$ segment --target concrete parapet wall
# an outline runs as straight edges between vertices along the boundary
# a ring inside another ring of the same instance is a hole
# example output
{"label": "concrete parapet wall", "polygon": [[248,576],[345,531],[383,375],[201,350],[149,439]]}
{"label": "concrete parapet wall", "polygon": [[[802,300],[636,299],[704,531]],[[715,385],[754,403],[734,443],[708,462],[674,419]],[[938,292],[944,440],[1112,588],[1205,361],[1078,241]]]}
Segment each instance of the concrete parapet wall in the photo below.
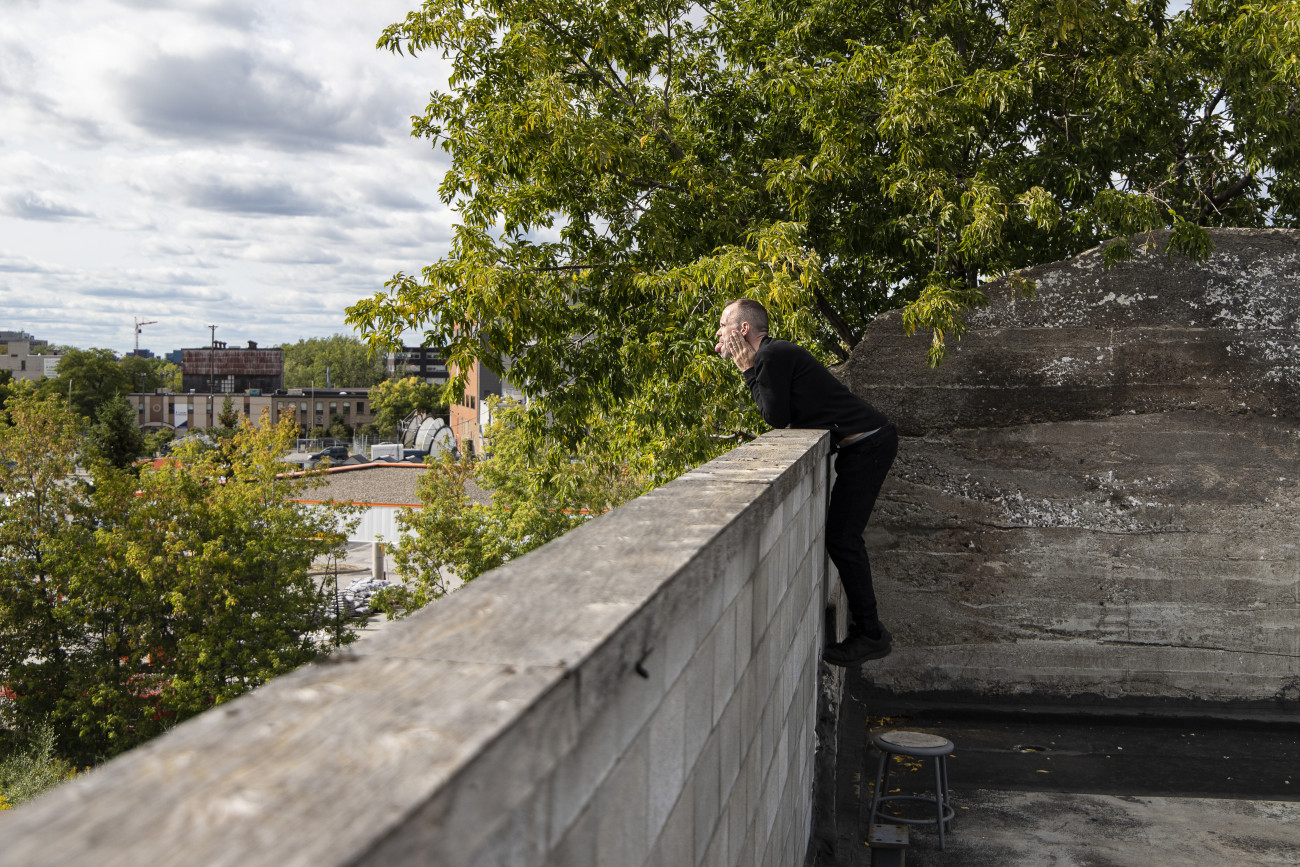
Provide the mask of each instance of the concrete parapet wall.
{"label": "concrete parapet wall", "polygon": [[1154,234],[1155,248],[1107,270],[1099,250],[1029,271],[1039,285],[1034,299],[1015,298],[1004,286],[970,321],[971,329],[937,371],[925,367],[925,337],[906,338],[896,314],[877,320],[842,372],[856,391],[894,416],[907,437],[867,532],[883,614],[895,636],[895,653],[870,669],[875,687],[900,694],[1079,703],[1081,696],[1165,706],[1182,703],[1212,712],[1291,713],[1300,703],[1300,232],[1292,230],[1214,230],[1214,252],[1204,264],[1165,255],[1166,234]]}
{"label": "concrete parapet wall", "polygon": [[652,867],[800,865],[808,848],[812,808],[816,713],[827,592],[822,533],[827,486],[826,435],[777,430],[489,574],[388,630],[208,713],[0,820],[0,864],[43,865],[494,865]]}

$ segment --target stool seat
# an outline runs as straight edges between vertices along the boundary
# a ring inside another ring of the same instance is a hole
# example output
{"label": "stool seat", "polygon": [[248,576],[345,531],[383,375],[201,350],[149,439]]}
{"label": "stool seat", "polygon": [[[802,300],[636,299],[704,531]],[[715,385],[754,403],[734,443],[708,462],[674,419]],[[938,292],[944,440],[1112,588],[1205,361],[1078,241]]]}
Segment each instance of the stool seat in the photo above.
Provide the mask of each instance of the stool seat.
{"label": "stool seat", "polygon": [[891,753],[915,756],[946,756],[952,754],[955,749],[954,744],[946,738],[928,733],[905,731],[891,731],[874,734],[872,740],[878,749]]}
{"label": "stool seat", "polygon": [[[911,825],[937,825],[941,850],[945,847],[945,829],[956,814],[950,803],[946,759],[956,748],[949,739],[929,733],[906,731],[889,731],[873,734],[872,741],[880,753],[869,822],[873,824],[880,820]],[[888,760],[891,755],[901,755],[924,758],[933,758],[935,762],[935,795],[931,797],[923,795],[885,795],[889,772]],[[936,809],[934,818],[885,817],[880,815],[880,807],[888,802],[913,801],[931,805]]]}

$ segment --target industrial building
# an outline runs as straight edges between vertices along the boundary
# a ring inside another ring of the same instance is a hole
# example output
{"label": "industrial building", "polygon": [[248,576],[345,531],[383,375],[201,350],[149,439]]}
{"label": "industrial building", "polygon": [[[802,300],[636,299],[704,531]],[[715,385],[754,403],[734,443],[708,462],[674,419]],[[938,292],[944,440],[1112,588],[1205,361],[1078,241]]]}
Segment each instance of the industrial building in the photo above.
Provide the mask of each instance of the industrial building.
{"label": "industrial building", "polygon": [[182,350],[182,391],[225,395],[246,392],[253,394],[268,394],[283,388],[283,350],[279,348],[259,349],[255,341],[248,341],[248,348],[228,348],[224,342],[214,341],[212,345],[200,348],[186,348]]}
{"label": "industrial building", "polygon": [[352,428],[374,422],[368,388],[334,389],[280,389],[269,393],[254,389],[236,393],[189,392],[177,393],[160,390],[154,393],[136,393],[128,396],[128,401],[136,408],[138,425],[147,430],[166,427],[178,430],[212,427],[218,425],[225,399],[230,397],[235,411],[255,421],[266,411],[276,421],[287,414],[305,430],[328,427],[336,414]]}
{"label": "industrial building", "polygon": [[399,350],[388,353],[386,357],[386,368],[389,376],[416,377],[426,384],[443,385],[449,380],[449,372],[445,358],[441,350],[434,347],[404,346]]}
{"label": "industrial building", "polygon": [[0,371],[9,370],[15,380],[35,380],[44,377],[53,378],[62,356],[57,353],[43,354],[32,351],[44,349],[49,344],[44,340],[39,340],[24,331],[0,330]]}

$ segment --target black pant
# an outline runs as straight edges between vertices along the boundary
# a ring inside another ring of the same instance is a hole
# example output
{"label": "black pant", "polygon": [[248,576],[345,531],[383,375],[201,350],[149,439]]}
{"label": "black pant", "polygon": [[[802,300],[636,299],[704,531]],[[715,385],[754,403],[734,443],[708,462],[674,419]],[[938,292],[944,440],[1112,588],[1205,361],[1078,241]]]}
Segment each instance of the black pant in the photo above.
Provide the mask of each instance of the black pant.
{"label": "black pant", "polygon": [[869,629],[878,622],[877,603],[873,589],[871,571],[863,534],[879,492],[897,454],[899,437],[892,422],[864,439],[850,444],[836,454],[836,479],[831,492],[827,515],[825,544],[829,555],[840,575],[853,621],[861,630]]}

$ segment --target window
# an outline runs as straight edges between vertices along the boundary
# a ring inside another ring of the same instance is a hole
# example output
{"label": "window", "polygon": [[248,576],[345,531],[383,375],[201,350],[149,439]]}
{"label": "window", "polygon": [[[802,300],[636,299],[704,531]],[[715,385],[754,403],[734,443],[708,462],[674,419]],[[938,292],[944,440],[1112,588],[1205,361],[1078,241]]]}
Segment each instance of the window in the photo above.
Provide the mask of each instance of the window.
{"label": "window", "polygon": [[315,412],[319,413],[323,412],[323,402],[317,401],[315,407]]}
{"label": "window", "polygon": [[334,412],[337,408],[337,402],[330,402],[330,408],[331,412]]}
{"label": "window", "polygon": [[358,401],[356,405],[356,410],[358,414],[364,413],[364,402]]}

